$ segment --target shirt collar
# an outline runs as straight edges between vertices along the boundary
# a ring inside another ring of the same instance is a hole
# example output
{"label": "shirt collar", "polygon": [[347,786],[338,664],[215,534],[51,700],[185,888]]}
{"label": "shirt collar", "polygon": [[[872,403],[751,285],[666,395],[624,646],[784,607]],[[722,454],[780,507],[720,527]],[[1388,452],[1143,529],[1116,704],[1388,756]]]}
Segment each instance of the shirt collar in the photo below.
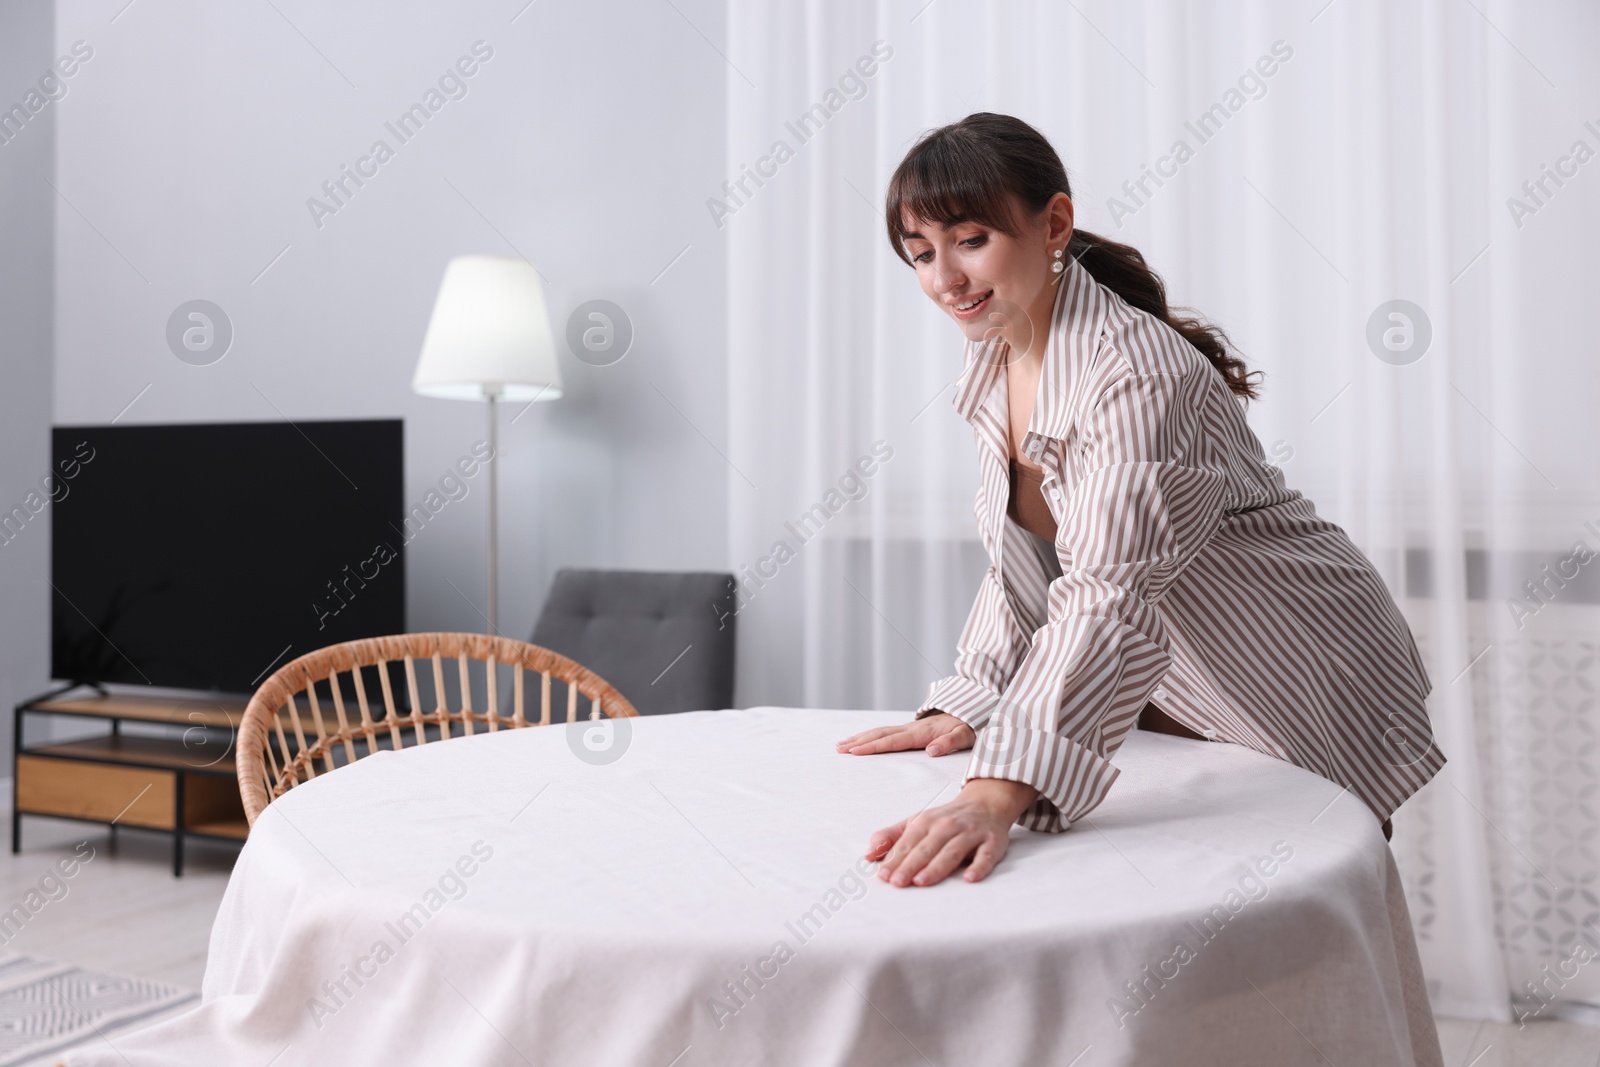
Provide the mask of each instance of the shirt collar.
{"label": "shirt collar", "polygon": [[[1035,409],[1029,423],[1029,431],[1053,438],[1064,438],[1068,432],[1073,385],[1092,362],[1108,306],[1106,291],[1074,257],[1068,257],[1053,305],[1050,330]],[[980,409],[1005,405],[1003,370],[1010,348],[998,337],[982,342],[967,341],[964,350],[964,370],[957,382],[953,406],[970,424]]]}

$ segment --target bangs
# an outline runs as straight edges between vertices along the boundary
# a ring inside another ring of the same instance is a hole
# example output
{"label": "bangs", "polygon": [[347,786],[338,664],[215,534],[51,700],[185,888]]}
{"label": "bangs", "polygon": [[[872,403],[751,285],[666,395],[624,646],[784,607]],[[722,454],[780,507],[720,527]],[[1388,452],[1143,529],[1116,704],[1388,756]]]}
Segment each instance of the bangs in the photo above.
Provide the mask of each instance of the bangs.
{"label": "bangs", "polygon": [[912,262],[903,245],[907,234],[915,231],[917,219],[947,227],[960,222],[976,222],[1015,236],[1018,231],[1013,213],[1015,197],[1003,169],[993,155],[949,127],[931,132],[910,151],[892,176],[886,195],[885,218],[889,239],[897,255],[908,264]]}

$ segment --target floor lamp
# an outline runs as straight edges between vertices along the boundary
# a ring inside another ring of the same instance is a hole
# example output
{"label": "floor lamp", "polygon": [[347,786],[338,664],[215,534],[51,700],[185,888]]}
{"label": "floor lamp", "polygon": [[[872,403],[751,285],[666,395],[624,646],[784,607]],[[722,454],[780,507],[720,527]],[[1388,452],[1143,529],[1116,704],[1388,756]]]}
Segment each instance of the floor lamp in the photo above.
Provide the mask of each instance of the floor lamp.
{"label": "floor lamp", "polygon": [[498,634],[497,585],[497,404],[501,401],[524,402],[559,399],[563,389],[542,286],[537,270],[525,259],[471,254],[454,258],[447,264],[431,316],[412,383],[414,392],[431,397],[487,401],[490,459],[487,563],[488,633]]}

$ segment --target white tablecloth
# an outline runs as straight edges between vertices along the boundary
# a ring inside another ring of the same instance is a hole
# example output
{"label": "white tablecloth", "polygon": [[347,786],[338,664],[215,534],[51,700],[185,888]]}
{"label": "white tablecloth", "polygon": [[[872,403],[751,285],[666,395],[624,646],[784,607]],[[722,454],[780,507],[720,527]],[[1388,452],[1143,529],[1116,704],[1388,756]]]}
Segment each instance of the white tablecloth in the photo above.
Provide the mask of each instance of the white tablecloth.
{"label": "white tablecloth", "polygon": [[373,756],[293,790],[263,813],[238,861],[213,929],[202,1004],[192,1012],[69,1058],[69,1065],[509,1064],[665,1067],[712,1065],[983,1065],[1242,1064],[1439,1065],[1441,1058],[1394,862],[1373,814],[1325,779],[1240,747],[1134,731],[1116,757],[1121,776],[1098,812],[1060,836],[1014,829],[1010,854],[985,882],[896,889],[870,876],[861,855],[871,832],[956,793],[967,755],[837,755],[833,741],[869,726],[905,721],[907,713],[765,707],[636,719],[599,754],[564,726],[501,732]]}

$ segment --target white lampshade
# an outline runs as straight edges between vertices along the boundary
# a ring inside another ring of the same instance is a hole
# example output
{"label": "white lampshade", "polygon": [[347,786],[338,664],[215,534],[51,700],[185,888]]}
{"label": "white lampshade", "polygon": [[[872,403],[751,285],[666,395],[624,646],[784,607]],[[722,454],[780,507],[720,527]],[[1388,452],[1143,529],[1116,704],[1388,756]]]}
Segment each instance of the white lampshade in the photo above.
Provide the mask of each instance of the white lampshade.
{"label": "white lampshade", "polygon": [[562,395],[562,384],[545,301],[538,273],[526,259],[471,254],[450,259],[435,302],[412,383],[414,391],[425,396],[455,399],[482,399],[491,394],[510,401],[554,400]]}

